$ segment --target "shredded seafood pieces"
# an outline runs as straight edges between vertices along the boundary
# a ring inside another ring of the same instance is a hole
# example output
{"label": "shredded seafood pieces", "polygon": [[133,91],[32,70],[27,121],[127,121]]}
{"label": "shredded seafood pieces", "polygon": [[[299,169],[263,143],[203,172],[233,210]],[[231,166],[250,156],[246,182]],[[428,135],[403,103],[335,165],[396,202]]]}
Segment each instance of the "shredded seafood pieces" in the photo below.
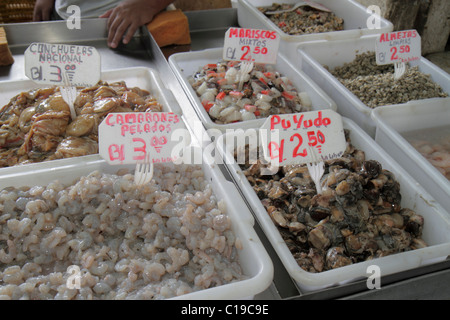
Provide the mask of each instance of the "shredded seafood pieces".
{"label": "shredded seafood pieces", "polygon": [[[304,6],[288,12],[266,15],[273,23],[285,33],[293,36],[307,34],[340,31],[344,29],[344,20],[332,12],[321,11],[308,6]],[[259,11],[264,14],[267,12],[274,11],[285,10],[293,8],[293,4],[285,4],[273,3],[272,6],[266,7],[258,7]]]}
{"label": "shredded seafood pieces", "polygon": [[226,124],[263,118],[273,114],[284,114],[311,111],[312,103],[309,95],[305,92],[299,92],[288,78],[278,72],[271,66],[256,64],[250,74],[245,74],[243,86],[239,91],[241,62],[233,61],[222,61],[218,63],[205,64],[200,70],[190,77],[189,81],[200,100],[204,109],[215,124]]}

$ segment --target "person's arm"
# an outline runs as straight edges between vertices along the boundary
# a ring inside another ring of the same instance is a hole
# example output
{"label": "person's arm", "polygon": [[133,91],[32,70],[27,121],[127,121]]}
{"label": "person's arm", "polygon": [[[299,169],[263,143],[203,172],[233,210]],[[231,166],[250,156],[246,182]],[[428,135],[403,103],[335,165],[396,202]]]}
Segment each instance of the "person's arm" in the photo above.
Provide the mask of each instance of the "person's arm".
{"label": "person's arm", "polygon": [[114,8],[99,17],[102,18],[108,18],[107,26],[108,28],[108,45],[113,48],[116,48],[123,37],[123,43],[126,44],[130,41],[137,29],[141,26],[151,22],[154,16],[171,4],[175,0],[125,0]]}
{"label": "person's arm", "polygon": [[46,21],[50,20],[52,11],[54,6],[55,0],[36,0],[33,13],[33,21],[37,22],[42,21]]}

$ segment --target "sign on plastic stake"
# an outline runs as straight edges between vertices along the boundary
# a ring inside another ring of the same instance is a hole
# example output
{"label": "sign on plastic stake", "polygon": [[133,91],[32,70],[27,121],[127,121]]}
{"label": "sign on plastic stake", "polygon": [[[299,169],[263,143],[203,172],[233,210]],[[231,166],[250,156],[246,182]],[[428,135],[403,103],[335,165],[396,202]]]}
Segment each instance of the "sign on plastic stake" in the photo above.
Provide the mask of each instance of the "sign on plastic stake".
{"label": "sign on plastic stake", "polygon": [[406,69],[406,63],[421,59],[421,38],[416,30],[407,30],[405,31],[400,31],[388,33],[382,33],[378,38],[376,42],[376,63],[379,65],[394,64],[395,70],[395,78],[397,79],[402,76]]}
{"label": "sign on plastic stake", "polygon": [[27,48],[24,55],[25,61],[25,72],[26,76],[35,82],[41,84],[61,86],[66,85],[65,80],[65,74],[70,86],[78,86],[87,87],[95,85],[100,79],[101,73],[100,56],[95,48],[91,46],[82,46],[63,44],[33,43]]}
{"label": "sign on plastic stake", "polygon": [[[282,166],[294,164],[311,163],[333,159],[342,156],[346,148],[346,143],[342,121],[342,117],[337,113],[331,110],[321,110],[294,114],[275,115],[269,116],[260,130],[260,136],[265,158],[274,166]],[[315,154],[312,154],[310,150],[315,150]]]}
{"label": "sign on plastic stake", "polygon": [[99,153],[110,165],[133,164],[144,161],[146,156],[149,155],[152,163],[159,163],[174,162],[178,160],[176,155],[172,155],[173,148],[179,144],[179,141],[172,141],[171,135],[178,129],[187,131],[185,126],[178,115],[171,112],[130,112],[128,113],[109,113],[99,126]]}
{"label": "sign on plastic stake", "polygon": [[62,44],[32,43],[27,49],[24,54],[25,62],[25,72],[26,76],[38,84],[55,85],[60,87],[61,94],[64,100],[69,106],[72,120],[75,120],[76,116],[74,105],[77,93],[76,86],[87,87],[95,85],[100,79],[101,72],[100,61],[100,56],[94,47],[88,46],[81,46]]}
{"label": "sign on plastic stake", "polygon": [[307,164],[308,171],[316,186],[317,193],[321,194],[320,180],[324,172],[324,161],[341,157],[346,149],[346,143],[341,116],[332,110],[322,110],[295,114],[273,115],[268,118],[260,129],[260,137],[265,159],[270,162],[271,167],[275,167],[296,164]]}
{"label": "sign on plastic stake", "polygon": [[245,61],[264,64],[276,64],[280,40],[279,34],[275,31],[254,29],[238,28],[232,27],[226,32],[225,37],[223,55],[223,59],[229,61]]}

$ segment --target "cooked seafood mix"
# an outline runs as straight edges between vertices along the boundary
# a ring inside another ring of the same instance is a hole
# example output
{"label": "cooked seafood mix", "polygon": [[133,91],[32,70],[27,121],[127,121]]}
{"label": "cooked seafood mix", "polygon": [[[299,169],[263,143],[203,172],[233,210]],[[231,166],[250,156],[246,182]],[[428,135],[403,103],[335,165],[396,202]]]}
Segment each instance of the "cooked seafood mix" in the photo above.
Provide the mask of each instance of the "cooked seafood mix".
{"label": "cooked seafood mix", "polygon": [[[2,213],[0,217],[0,261],[2,265],[0,276],[0,299],[160,299],[172,297],[244,279],[238,260],[237,251],[243,246],[231,229],[231,221],[226,212],[226,204],[217,200],[200,166],[156,164],[153,181],[142,187],[135,186],[131,173],[112,175],[96,171],[81,178],[72,185],[66,186],[55,180],[46,186],[36,186],[29,188],[6,188],[0,192],[0,205]],[[71,266],[79,266],[79,288],[73,286],[70,270]]]}
{"label": "cooked seafood mix", "polygon": [[260,175],[261,166],[266,165],[259,161],[254,164],[241,165],[243,171],[300,267],[306,271],[316,273],[400,252],[426,247],[426,243],[421,238],[424,220],[421,215],[408,208],[401,208],[400,186],[392,172],[382,168],[381,164],[374,160],[366,160],[364,151],[353,148],[346,129],[347,148],[343,157],[325,162],[325,173],[321,180],[322,195],[317,193],[314,183],[309,174],[306,165],[294,165],[282,167],[274,176]]}
{"label": "cooked seafood mix", "polygon": [[[293,11],[278,14],[266,15],[271,21],[285,33],[289,35],[297,35],[317,33],[339,31],[344,29],[344,20],[331,12],[321,11],[305,5],[304,7],[300,7]],[[257,9],[264,14],[267,12],[272,11],[286,10],[292,8],[294,4],[285,4],[273,3],[272,6],[266,7],[258,7]]]}
{"label": "cooked seafood mix", "polygon": [[380,106],[405,103],[409,101],[448,96],[439,85],[432,80],[430,74],[425,74],[418,70],[418,66],[414,67],[408,67],[403,76],[399,80],[394,79],[394,65],[376,65],[375,52],[366,52],[358,55],[353,61],[336,68],[330,72],[334,76],[348,89],[354,94],[366,105],[371,108],[375,108]]}
{"label": "cooked seafood mix", "polygon": [[200,99],[203,106],[213,121],[218,124],[225,124],[268,117],[273,114],[283,114],[310,111],[312,106],[310,98],[306,92],[298,92],[289,79],[274,70],[272,66],[255,65],[250,74],[246,74],[243,86],[239,91],[240,70],[241,62],[222,62],[215,64],[208,64],[204,66],[194,75],[189,78],[190,83]]}
{"label": "cooked seafood mix", "polygon": [[5,167],[29,163],[94,154],[98,152],[98,126],[106,115],[110,112],[162,112],[162,107],[148,91],[137,88],[128,88],[125,82],[108,83],[100,81],[96,86],[77,89],[77,97],[74,103],[77,117],[72,121],[69,107],[62,97],[58,87],[43,88],[20,93],[0,110],[0,167]]}

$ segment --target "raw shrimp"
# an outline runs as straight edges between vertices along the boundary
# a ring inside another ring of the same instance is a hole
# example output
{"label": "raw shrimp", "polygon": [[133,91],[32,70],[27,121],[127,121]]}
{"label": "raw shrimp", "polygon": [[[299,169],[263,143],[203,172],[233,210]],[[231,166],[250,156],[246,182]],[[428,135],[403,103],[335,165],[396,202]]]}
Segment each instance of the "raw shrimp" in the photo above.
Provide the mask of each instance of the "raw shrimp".
{"label": "raw shrimp", "polygon": [[437,139],[408,139],[412,146],[423,156],[440,172],[450,181],[450,135],[444,136]]}

